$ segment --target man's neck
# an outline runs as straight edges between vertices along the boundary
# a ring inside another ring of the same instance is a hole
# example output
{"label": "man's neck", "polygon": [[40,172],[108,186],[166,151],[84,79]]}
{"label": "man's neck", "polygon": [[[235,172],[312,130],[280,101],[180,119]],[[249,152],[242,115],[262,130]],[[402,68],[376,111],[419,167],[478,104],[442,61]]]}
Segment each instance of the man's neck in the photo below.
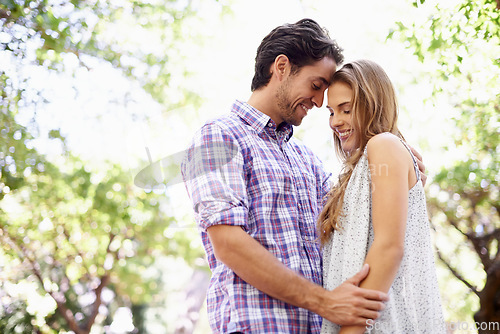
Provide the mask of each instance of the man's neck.
{"label": "man's neck", "polygon": [[279,116],[275,103],[276,97],[273,91],[265,88],[260,89],[253,92],[247,102],[250,105],[256,109],[267,115],[278,125],[283,121]]}

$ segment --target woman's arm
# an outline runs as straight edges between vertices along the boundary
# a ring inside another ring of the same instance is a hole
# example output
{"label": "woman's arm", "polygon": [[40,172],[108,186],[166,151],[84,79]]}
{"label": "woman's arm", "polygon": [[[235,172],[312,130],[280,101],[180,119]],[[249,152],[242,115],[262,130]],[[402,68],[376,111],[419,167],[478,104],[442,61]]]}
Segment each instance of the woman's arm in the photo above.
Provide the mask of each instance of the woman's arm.
{"label": "woman's arm", "polygon": [[[386,134],[381,134],[370,139],[367,145],[369,167],[371,172],[372,200],[372,220],[374,231],[374,240],[364,261],[370,265],[370,273],[360,286],[366,288],[388,292],[399,268],[404,252],[404,243],[408,205],[408,192],[412,185],[417,181],[413,171],[413,163],[408,151],[397,137]],[[365,326],[348,326],[342,328],[341,333],[364,333]]]}

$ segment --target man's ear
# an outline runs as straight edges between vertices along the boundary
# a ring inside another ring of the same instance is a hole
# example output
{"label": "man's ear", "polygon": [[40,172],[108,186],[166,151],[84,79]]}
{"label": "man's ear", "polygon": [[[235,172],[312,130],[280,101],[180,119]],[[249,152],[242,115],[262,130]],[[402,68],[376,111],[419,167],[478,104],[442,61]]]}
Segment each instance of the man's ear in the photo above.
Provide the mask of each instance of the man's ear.
{"label": "man's ear", "polygon": [[291,68],[290,63],[290,62],[287,56],[283,54],[281,54],[276,57],[274,62],[271,68],[271,73],[272,75],[276,75],[279,81],[283,80],[284,76],[285,78],[287,74],[289,74]]}

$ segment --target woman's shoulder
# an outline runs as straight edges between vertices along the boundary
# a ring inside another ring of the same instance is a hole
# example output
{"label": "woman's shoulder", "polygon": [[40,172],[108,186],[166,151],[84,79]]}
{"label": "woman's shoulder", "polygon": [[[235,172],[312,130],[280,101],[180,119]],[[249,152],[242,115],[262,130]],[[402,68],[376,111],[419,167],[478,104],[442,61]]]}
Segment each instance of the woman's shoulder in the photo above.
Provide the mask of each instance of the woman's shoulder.
{"label": "woman's shoulder", "polygon": [[383,132],[385,133],[381,133],[374,136],[368,140],[367,145],[368,149],[373,148],[371,149],[388,148],[404,148],[404,145],[401,138],[389,132]]}
{"label": "woman's shoulder", "polygon": [[400,161],[402,157],[409,157],[409,153],[408,150],[403,143],[401,138],[389,132],[385,132],[376,135],[369,139],[367,143],[367,154],[369,160],[376,160],[377,162],[384,161],[389,161],[396,160]]}

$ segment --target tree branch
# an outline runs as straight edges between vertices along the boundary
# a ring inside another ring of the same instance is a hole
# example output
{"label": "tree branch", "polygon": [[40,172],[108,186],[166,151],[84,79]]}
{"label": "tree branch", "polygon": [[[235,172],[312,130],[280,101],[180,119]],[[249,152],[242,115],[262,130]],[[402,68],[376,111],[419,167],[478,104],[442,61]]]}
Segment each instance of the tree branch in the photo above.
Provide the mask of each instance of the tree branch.
{"label": "tree branch", "polygon": [[457,270],[450,265],[447,260],[446,261],[437,247],[436,250],[438,257],[445,265],[451,272],[455,277],[461,281],[472,291],[479,297],[479,291],[464,278],[457,272]]}
{"label": "tree branch", "polygon": [[457,222],[452,219],[447,215],[446,216],[448,221],[450,225],[451,225],[460,233],[468,239],[470,239],[470,238],[469,234],[466,233],[461,230],[458,226]]}
{"label": "tree branch", "polygon": [[10,18],[10,12],[8,11],[2,10],[4,9],[0,9],[0,18],[2,19],[6,19]]}
{"label": "tree branch", "polygon": [[490,267],[492,262],[490,257],[487,251],[483,253],[483,249],[487,249],[486,244],[483,239],[481,239],[472,233],[469,234],[469,239],[472,243],[474,248],[484,267],[485,271],[487,271]]}
{"label": "tree branch", "polygon": [[[446,214],[448,223],[452,226],[459,232],[467,238],[472,244],[486,271],[491,265],[492,261],[488,253],[483,254],[482,249],[488,244],[489,240],[493,237],[496,230],[492,233],[483,236],[479,236],[474,232],[464,233],[459,227],[457,222],[447,215]],[[472,227],[470,231],[473,231]],[[500,229],[498,232],[500,233]]]}
{"label": "tree branch", "polygon": [[95,300],[92,306],[92,312],[90,316],[88,318],[86,322],[85,329],[86,327],[87,332],[90,332],[91,328],[93,325],[97,316],[99,313],[99,308],[101,304],[102,300],[101,297],[103,288],[108,284],[110,280],[110,276],[108,274],[104,274],[106,275],[102,276],[101,281],[98,287],[94,290],[95,296]]}
{"label": "tree branch", "polygon": [[500,228],[498,228],[489,233],[479,237],[480,236],[476,237],[477,239],[482,241],[486,243],[488,243],[492,240],[490,239],[495,239],[500,241]]}
{"label": "tree branch", "polygon": [[79,327],[72,311],[65,305],[66,301],[63,294],[55,292],[53,290],[45,288],[42,272],[41,274],[39,263],[34,259],[32,259],[28,251],[16,238],[12,236],[4,229],[2,229],[5,238],[10,241],[10,244],[17,248],[20,258],[26,259],[30,264],[33,273],[40,283],[42,289],[45,291],[53,298],[57,305],[57,310],[62,316],[66,321],[71,330],[78,334],[88,334],[82,331]]}
{"label": "tree branch", "polygon": [[[493,259],[489,256],[489,246],[492,240],[496,240],[500,242],[500,229],[496,229],[491,232],[482,236],[478,236],[474,233],[470,233],[468,237],[472,243],[485,268],[485,272],[489,270],[493,263],[495,258],[497,258],[499,254],[498,249]],[[485,249],[488,251],[483,254],[482,250]]]}
{"label": "tree branch", "polygon": [[495,271],[500,270],[500,260],[498,259],[495,260],[497,261],[494,261],[490,268],[486,273],[488,274],[486,275],[492,275]]}
{"label": "tree branch", "polygon": [[[85,329],[89,332],[94,323],[96,318],[99,313],[99,308],[102,302],[102,291],[105,286],[107,286],[110,280],[110,276],[108,272],[102,276],[100,280],[100,283],[94,291],[95,297],[94,303],[92,305],[92,311],[86,321]],[[106,248],[106,253],[109,254],[113,253],[110,248],[110,246],[116,235],[110,232],[109,235],[109,240],[108,244]]]}
{"label": "tree branch", "polygon": [[90,278],[90,274],[89,276],[90,271],[86,263],[85,258],[85,257],[81,251],[77,248],[76,244],[72,243],[71,241],[71,237],[64,223],[58,224],[63,227],[63,233],[67,240],[69,245],[71,245],[73,249],[80,257],[82,262],[81,263],[82,266],[85,270],[85,276],[87,276],[87,278]]}

